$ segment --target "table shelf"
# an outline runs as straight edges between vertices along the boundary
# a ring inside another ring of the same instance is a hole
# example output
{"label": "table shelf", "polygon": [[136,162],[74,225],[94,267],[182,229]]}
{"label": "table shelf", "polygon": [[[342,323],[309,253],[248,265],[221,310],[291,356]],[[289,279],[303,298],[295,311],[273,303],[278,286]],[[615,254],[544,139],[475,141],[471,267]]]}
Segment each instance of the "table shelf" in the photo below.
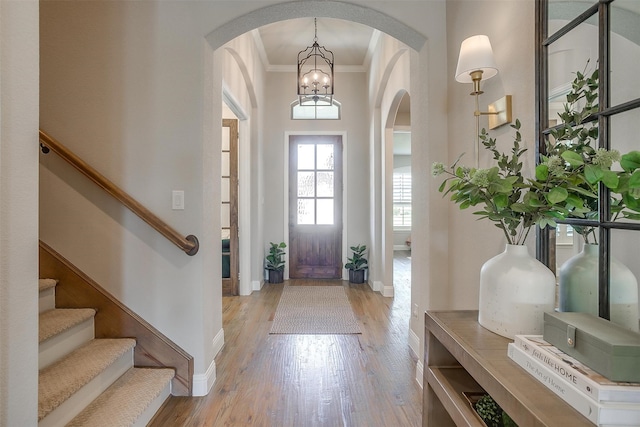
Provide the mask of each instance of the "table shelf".
{"label": "table shelf", "polygon": [[423,427],[459,427],[464,426],[479,427],[484,426],[462,393],[487,391],[520,427],[552,427],[556,426],[593,427],[592,423],[508,358],[507,345],[512,341],[484,329],[477,323],[477,311],[445,311],[425,313],[425,338]]}

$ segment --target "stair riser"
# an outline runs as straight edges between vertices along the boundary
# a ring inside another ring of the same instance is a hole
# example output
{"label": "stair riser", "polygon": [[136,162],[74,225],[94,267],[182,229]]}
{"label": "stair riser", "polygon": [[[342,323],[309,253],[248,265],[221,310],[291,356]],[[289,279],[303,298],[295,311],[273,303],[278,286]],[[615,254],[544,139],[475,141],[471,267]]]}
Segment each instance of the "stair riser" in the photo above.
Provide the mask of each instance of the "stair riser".
{"label": "stair riser", "polygon": [[145,427],[164,403],[171,393],[171,382],[169,382],[162,392],[147,408],[140,416],[133,425],[132,427]]}
{"label": "stair riser", "polygon": [[85,408],[89,404],[96,398],[116,380],[133,366],[133,347],[121,356],[100,374],[79,390],[72,396],[49,414],[38,423],[38,427],[63,427]]}
{"label": "stair riser", "polygon": [[39,344],[39,369],[46,367],[85,344],[94,338],[95,333],[94,318],[90,318],[79,324]]}
{"label": "stair riser", "polygon": [[55,288],[50,288],[39,292],[39,314],[45,311],[50,310],[55,308]]}

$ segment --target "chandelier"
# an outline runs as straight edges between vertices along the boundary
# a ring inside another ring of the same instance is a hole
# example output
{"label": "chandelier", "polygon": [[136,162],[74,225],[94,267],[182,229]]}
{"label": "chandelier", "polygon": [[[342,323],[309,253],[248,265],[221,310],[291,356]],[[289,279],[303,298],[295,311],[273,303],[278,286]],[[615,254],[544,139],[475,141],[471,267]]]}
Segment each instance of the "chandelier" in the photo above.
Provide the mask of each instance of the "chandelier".
{"label": "chandelier", "polygon": [[318,44],[317,31],[317,18],[314,18],[315,34],[312,46],[307,47],[306,49],[298,53],[297,92],[300,105],[319,104],[332,105],[334,92],[333,77],[334,56],[332,52],[324,47]]}

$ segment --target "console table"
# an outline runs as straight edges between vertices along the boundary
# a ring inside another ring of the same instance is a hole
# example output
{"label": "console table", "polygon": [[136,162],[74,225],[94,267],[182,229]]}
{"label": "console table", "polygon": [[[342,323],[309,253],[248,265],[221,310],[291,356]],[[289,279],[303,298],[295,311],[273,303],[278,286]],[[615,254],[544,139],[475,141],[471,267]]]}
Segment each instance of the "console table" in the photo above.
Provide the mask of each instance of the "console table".
{"label": "console table", "polygon": [[425,351],[424,362],[423,427],[484,426],[462,393],[486,390],[520,427],[538,426],[583,427],[593,427],[593,424],[516,364],[507,356],[507,344],[512,341],[491,332],[477,324],[478,311],[430,311],[425,314]]}

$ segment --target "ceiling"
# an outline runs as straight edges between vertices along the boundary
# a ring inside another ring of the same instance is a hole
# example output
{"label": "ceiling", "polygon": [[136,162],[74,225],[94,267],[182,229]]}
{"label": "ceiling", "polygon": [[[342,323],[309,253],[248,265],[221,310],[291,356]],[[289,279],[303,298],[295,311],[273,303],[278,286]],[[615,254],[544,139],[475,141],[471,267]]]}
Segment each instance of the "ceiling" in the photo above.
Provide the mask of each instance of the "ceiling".
{"label": "ceiling", "polygon": [[[375,46],[379,32],[370,27],[357,23],[340,19],[326,18],[317,18],[317,35],[319,44],[334,53],[335,71],[367,71],[370,59],[370,53]],[[268,71],[291,71],[296,69],[298,53],[314,43],[314,18],[301,18],[297,19],[286,20],[264,26],[252,32],[261,52],[261,57]]]}
{"label": "ceiling", "polygon": [[[334,56],[335,70],[339,72],[366,72],[370,64],[371,55],[377,43],[380,32],[370,27],[357,23],[340,19],[326,18],[317,18],[317,36],[319,45],[333,52]],[[268,72],[291,72],[296,70],[298,53],[314,43],[314,18],[300,18],[282,21],[264,26],[252,32],[262,60]],[[406,130],[394,133],[394,154],[410,155],[410,132]],[[398,114],[409,114],[408,97],[405,97],[398,110]]]}

